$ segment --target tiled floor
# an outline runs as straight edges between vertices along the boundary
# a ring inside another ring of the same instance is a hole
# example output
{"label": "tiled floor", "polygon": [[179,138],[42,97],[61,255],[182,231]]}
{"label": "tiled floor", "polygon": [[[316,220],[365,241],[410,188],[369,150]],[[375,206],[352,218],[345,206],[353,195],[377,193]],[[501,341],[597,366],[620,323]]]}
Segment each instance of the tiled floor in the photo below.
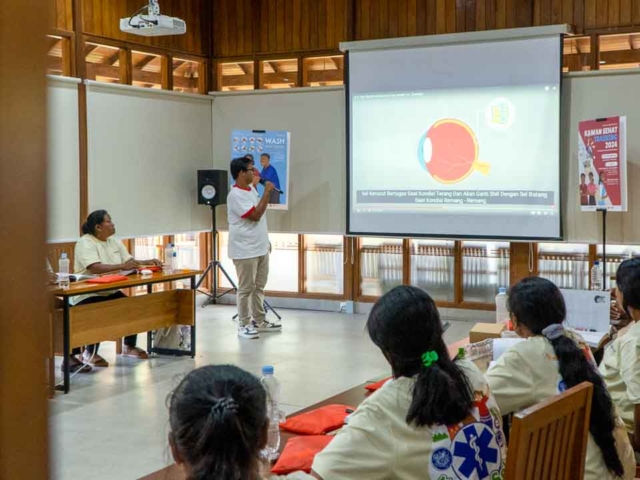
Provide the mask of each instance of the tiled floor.
{"label": "tiled floor", "polygon": [[[89,375],[77,375],[72,381],[72,392],[67,395],[58,394],[50,403],[51,412],[50,427],[54,471],[58,480],[85,478],[100,479],[134,479],[159,469],[171,462],[166,440],[168,435],[166,397],[184,374],[195,367],[215,363],[232,363],[259,375],[262,364],[272,364],[282,385],[283,410],[290,413],[364,382],[391,373],[385,360],[364,332],[366,316],[295,310],[281,310],[284,328],[282,333],[263,334],[260,340],[239,339],[235,334],[237,326],[230,320],[236,308],[228,306],[210,306],[197,311],[198,329],[196,359],[156,357],[146,361],[116,358],[114,342],[103,343],[100,352],[112,365],[106,369],[97,369]],[[473,323],[453,321],[446,335],[447,343],[466,337]],[[142,347],[147,336],[139,335]]]}

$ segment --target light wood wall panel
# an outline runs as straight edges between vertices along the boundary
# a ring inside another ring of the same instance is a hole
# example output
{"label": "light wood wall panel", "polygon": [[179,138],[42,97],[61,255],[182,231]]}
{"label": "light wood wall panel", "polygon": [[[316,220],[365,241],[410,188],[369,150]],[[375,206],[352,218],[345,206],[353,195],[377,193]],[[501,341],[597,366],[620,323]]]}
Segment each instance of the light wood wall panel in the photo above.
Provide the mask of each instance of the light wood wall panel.
{"label": "light wood wall panel", "polygon": [[72,0],[53,0],[52,5],[53,10],[50,16],[50,22],[56,29],[60,30],[73,31],[73,17]]}
{"label": "light wood wall panel", "polygon": [[351,0],[218,0],[213,3],[212,19],[214,56],[219,57],[246,56],[257,54],[271,54],[319,50],[336,50],[340,41],[348,39],[349,8]]}

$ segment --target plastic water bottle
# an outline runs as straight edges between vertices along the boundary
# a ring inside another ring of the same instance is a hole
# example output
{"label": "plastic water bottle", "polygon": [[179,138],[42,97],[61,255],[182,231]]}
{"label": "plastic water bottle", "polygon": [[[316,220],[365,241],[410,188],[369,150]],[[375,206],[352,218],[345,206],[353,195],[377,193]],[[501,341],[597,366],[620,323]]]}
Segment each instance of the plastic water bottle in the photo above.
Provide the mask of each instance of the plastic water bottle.
{"label": "plastic water bottle", "polygon": [[174,269],[174,245],[170,243],[165,246],[164,253],[164,264],[163,268],[166,273],[172,273]]}
{"label": "plastic water bottle", "polygon": [[69,287],[70,283],[69,273],[70,263],[66,253],[62,253],[58,263],[59,268],[58,281],[59,287],[65,289]]}
{"label": "plastic water bottle", "polygon": [[496,323],[507,323],[510,317],[507,306],[507,300],[508,298],[507,293],[507,289],[504,287],[499,287],[499,293],[495,296],[496,312]]}
{"label": "plastic water bottle", "polygon": [[178,262],[178,249],[174,246],[173,251],[172,249],[171,269],[174,271],[179,269]]}
{"label": "plastic water bottle", "polygon": [[262,452],[263,457],[270,461],[277,459],[279,455],[280,437],[280,431],[279,427],[280,419],[279,401],[280,393],[280,385],[274,374],[274,370],[273,366],[263,366],[261,382],[265,389],[267,394],[267,412],[269,421],[268,436],[267,444],[265,448]]}
{"label": "plastic water bottle", "polygon": [[591,270],[591,290],[596,290],[601,291],[603,288],[603,273],[599,261],[596,261],[593,266]]}

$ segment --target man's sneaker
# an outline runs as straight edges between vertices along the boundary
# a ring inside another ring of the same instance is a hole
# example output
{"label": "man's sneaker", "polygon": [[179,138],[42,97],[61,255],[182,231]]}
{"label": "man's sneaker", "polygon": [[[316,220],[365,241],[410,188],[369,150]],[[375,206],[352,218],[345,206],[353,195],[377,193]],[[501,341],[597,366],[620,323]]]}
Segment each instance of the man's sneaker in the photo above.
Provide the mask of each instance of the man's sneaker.
{"label": "man's sneaker", "polygon": [[239,326],[238,331],[238,336],[244,338],[254,339],[258,339],[259,338],[259,334],[252,324],[250,324],[243,326]]}
{"label": "man's sneaker", "polygon": [[252,322],[253,327],[259,332],[280,332],[282,329],[282,325],[273,323],[266,320],[260,323],[253,321]]}

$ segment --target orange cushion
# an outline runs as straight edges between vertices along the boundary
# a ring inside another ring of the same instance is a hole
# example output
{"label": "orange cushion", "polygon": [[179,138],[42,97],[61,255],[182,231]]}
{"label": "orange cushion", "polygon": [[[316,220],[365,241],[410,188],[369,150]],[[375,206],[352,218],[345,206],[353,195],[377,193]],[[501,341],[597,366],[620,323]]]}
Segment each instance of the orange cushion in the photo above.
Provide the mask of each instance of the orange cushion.
{"label": "orange cushion", "polygon": [[129,278],[123,275],[113,274],[111,275],[105,275],[100,277],[94,278],[87,280],[87,283],[100,284],[106,284],[125,281]]}
{"label": "orange cushion", "polygon": [[365,389],[372,392],[376,391],[382,387],[385,383],[392,379],[392,377],[389,377],[374,383],[369,384],[365,386]]}
{"label": "orange cushion", "polygon": [[303,471],[307,473],[311,471],[312,464],[316,454],[320,452],[333,440],[334,436],[320,435],[312,436],[299,436],[290,438],[285,446],[281,455],[272,470],[272,474],[285,475],[297,471]]}
{"label": "orange cushion", "polygon": [[334,404],[325,406],[309,412],[294,416],[281,423],[280,427],[285,430],[302,435],[321,435],[342,427],[346,416],[353,412],[354,407],[343,405]]}

